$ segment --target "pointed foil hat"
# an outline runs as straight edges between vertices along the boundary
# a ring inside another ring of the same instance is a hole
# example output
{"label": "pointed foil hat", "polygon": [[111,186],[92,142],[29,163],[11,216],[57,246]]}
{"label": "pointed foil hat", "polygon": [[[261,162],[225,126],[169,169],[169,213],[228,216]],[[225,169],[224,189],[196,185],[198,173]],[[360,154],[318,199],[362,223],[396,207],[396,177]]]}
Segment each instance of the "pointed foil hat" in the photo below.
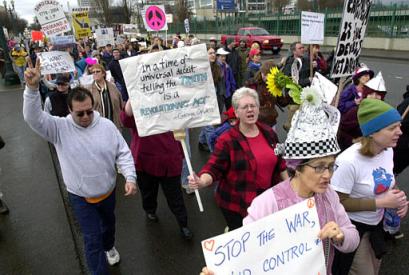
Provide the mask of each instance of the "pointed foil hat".
{"label": "pointed foil hat", "polygon": [[340,120],[340,114],[337,108],[321,101],[319,104],[312,104],[305,100],[300,106],[299,110],[294,115],[292,121],[291,126],[284,144],[278,144],[276,148],[276,153],[283,155],[283,159],[307,159],[323,157],[338,154],[340,150],[337,140],[337,133]]}
{"label": "pointed foil hat", "polygon": [[368,81],[365,85],[366,86],[371,89],[380,92],[386,92],[385,82],[384,80],[381,72],[377,72],[379,73],[375,77]]}

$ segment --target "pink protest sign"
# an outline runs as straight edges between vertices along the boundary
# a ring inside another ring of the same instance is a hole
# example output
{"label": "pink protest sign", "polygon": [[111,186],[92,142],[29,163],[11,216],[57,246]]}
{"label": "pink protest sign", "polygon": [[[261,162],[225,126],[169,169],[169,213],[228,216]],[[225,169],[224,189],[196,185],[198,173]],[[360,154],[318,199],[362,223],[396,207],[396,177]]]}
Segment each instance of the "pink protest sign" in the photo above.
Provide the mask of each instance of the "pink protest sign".
{"label": "pink protest sign", "polygon": [[147,6],[146,5],[144,15],[145,13],[144,20],[145,26],[148,31],[156,31],[167,30],[166,14],[164,10],[164,6],[162,5],[150,5],[152,6]]}

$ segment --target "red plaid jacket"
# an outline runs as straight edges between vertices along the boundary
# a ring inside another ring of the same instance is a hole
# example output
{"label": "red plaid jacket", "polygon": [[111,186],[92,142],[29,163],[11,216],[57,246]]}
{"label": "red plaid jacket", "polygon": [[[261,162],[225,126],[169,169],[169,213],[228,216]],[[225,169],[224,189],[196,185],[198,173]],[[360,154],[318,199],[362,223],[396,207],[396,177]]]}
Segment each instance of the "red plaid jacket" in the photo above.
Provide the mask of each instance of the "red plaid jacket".
{"label": "red plaid jacket", "polygon": [[[215,195],[216,201],[219,207],[241,214],[243,217],[247,216],[247,209],[255,197],[265,191],[256,185],[257,178],[256,176],[257,166],[256,161],[246,138],[239,130],[238,125],[225,132],[219,137],[212,155],[199,174],[207,173],[211,175],[214,181],[219,181]],[[268,142],[274,148],[278,140],[277,136],[271,128],[261,123],[257,122],[257,126]],[[272,179],[271,187],[281,181],[279,176],[282,171],[286,169],[285,162],[279,156],[278,158]]]}

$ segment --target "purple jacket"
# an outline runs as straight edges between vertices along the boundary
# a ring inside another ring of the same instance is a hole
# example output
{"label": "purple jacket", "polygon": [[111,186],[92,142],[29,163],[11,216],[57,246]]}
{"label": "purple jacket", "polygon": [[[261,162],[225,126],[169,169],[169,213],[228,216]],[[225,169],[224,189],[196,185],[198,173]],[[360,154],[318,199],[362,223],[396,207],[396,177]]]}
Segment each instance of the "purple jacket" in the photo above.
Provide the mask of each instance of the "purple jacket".
{"label": "purple jacket", "polygon": [[223,72],[226,88],[225,94],[225,98],[232,96],[236,89],[236,82],[234,78],[233,72],[231,68],[228,64],[223,64],[218,62],[218,63],[221,68]]}
{"label": "purple jacket", "polygon": [[353,84],[351,84],[343,90],[340,96],[339,105],[338,103],[338,108],[341,113],[342,114],[347,112],[351,107],[356,106],[355,99],[359,97],[358,92],[355,85]]}
{"label": "purple jacket", "polygon": [[[331,269],[334,256],[334,247],[336,247],[340,252],[347,253],[354,251],[358,247],[360,240],[358,232],[348,217],[344,208],[340,202],[337,194],[330,185],[324,194],[315,194],[314,197],[316,201],[317,209],[321,228],[327,223],[334,220],[338,225],[344,234],[344,242],[339,246],[331,242],[327,270],[327,274],[331,274]],[[243,224],[248,224],[283,209],[298,203],[306,199],[298,196],[292,189],[290,183],[290,179],[288,179],[267,190],[252,201],[251,206],[247,209],[248,215],[243,221]]]}

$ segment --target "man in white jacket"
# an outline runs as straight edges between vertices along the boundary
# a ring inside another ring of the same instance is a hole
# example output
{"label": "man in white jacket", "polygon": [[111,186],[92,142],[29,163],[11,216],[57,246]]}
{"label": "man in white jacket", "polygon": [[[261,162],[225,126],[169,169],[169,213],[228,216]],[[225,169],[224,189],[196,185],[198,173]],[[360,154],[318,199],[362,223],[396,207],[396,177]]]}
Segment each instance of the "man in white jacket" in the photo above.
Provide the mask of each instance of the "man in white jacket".
{"label": "man in white jacket", "polygon": [[84,240],[85,252],[89,269],[94,274],[108,274],[108,268],[107,261],[111,265],[118,263],[120,259],[118,251],[114,248],[115,236],[115,214],[116,165],[120,169],[126,180],[125,187],[125,196],[135,194],[137,190],[135,166],[128,146],[120,133],[111,121],[100,116],[98,112],[94,111],[92,94],[88,90],[79,87],[72,90],[67,98],[70,114],[65,118],[54,117],[42,111],[39,91],[40,71],[39,58],[34,68],[28,68],[25,73],[26,87],[24,93],[24,102],[23,109],[24,119],[35,132],[55,146],[60,163],[63,177],[74,213],[80,225]]}

